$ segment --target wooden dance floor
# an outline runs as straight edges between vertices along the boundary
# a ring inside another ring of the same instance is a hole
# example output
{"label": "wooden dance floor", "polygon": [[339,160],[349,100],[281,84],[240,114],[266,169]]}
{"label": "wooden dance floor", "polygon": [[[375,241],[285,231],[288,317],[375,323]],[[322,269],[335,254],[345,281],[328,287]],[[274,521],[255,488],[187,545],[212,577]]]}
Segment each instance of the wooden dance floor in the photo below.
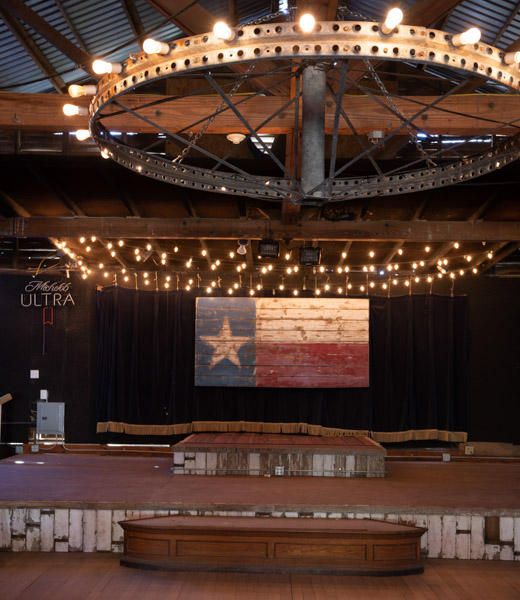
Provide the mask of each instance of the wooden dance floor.
{"label": "wooden dance floor", "polygon": [[520,464],[489,463],[387,462],[387,477],[383,479],[348,479],[300,477],[260,477],[171,475],[172,460],[168,458],[66,454],[43,454],[21,455],[0,461],[0,507],[21,503],[25,506],[39,506],[104,505],[141,508],[166,506],[170,509],[187,506],[198,509],[223,507],[227,510],[259,510],[264,507],[303,511],[310,510],[344,511],[350,508],[370,508],[372,512],[387,512],[394,508],[399,511],[437,508],[441,511],[454,509],[493,510],[520,510]]}

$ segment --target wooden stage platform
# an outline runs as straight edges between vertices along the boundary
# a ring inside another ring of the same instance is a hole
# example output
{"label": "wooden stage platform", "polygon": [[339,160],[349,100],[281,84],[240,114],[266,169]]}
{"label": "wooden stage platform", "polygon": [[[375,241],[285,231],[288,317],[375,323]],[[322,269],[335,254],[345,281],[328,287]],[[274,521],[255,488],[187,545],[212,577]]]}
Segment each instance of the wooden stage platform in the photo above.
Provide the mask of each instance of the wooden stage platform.
{"label": "wooden stage platform", "polygon": [[173,474],[214,475],[288,476],[350,477],[385,477],[385,461],[386,451],[380,444],[365,436],[324,436],[242,433],[199,433],[191,435],[173,447]]}
{"label": "wooden stage platform", "polygon": [[520,464],[399,462],[386,461],[387,477],[379,479],[316,477],[172,476],[172,458],[90,455],[86,452],[81,454],[47,454],[21,455],[0,461],[0,550],[27,551],[122,551],[123,533],[118,521],[155,516],[181,515],[343,519],[370,518],[428,528],[421,540],[422,553],[432,558],[459,558],[520,560]]}

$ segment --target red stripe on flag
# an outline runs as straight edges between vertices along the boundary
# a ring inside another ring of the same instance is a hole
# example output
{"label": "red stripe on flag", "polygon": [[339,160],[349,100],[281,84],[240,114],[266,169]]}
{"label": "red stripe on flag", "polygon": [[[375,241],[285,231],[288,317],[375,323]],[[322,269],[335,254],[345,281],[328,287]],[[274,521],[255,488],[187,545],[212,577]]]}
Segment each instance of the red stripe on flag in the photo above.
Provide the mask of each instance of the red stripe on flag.
{"label": "red stripe on flag", "polygon": [[290,344],[257,344],[256,351],[256,370],[255,375],[257,387],[369,387],[369,349],[368,344]]}

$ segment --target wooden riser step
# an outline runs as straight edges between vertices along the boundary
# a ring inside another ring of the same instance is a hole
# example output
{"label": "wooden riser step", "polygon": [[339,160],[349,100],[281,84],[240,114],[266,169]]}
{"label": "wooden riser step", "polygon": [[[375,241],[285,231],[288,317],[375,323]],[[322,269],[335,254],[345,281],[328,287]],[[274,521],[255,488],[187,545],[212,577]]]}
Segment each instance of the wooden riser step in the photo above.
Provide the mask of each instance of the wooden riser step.
{"label": "wooden riser step", "polygon": [[174,475],[307,476],[378,478],[386,477],[385,460],[386,451],[376,442],[365,436],[331,437],[270,434],[251,434],[239,433],[207,434],[193,434],[173,447],[173,471]]}
{"label": "wooden riser step", "polygon": [[366,519],[341,519],[234,517],[169,516],[165,517],[124,521],[120,523],[124,531],[124,554],[121,560],[121,565],[146,569],[190,571],[287,572],[300,572],[324,574],[402,575],[423,572],[420,551],[420,538],[426,530],[422,528]]}

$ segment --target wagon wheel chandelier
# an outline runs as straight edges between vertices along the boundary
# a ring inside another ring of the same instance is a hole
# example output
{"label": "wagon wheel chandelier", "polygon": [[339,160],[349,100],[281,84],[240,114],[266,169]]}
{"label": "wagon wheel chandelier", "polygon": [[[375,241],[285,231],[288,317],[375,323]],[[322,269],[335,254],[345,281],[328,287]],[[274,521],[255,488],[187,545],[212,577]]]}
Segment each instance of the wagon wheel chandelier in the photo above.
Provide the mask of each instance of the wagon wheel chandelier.
{"label": "wagon wheel chandelier", "polygon": [[[453,34],[420,26],[401,25],[402,11],[393,8],[385,22],[351,21],[315,22],[311,15],[304,15],[299,22],[273,22],[232,28],[219,22],[212,33],[192,36],[169,43],[145,40],[143,53],[132,55],[124,64],[96,61],[94,68],[105,74],[96,86],[70,86],[70,95],[93,94],[89,109],[91,134],[103,155],[144,176],[188,188],[299,205],[317,205],[366,197],[409,193],[455,184],[494,171],[519,158],[520,134],[501,136],[506,129],[520,130],[520,123],[489,122],[489,128],[478,136],[499,134],[502,141],[486,151],[448,162],[440,150],[432,155],[425,152],[418,137],[423,116],[433,111],[450,112],[442,107],[443,100],[459,91],[464,81],[427,104],[416,100],[405,116],[398,106],[398,96],[388,91],[370,61],[399,61],[478,76],[516,94],[520,91],[519,53],[508,53],[480,42],[479,29]],[[122,114],[154,128],[179,150],[173,159],[129,146],[111,132],[111,120]],[[350,111],[354,96],[345,93],[355,87],[364,95],[354,97],[377,104],[395,126],[369,142],[358,132]],[[192,76],[204,77],[205,89],[142,103],[132,94],[159,80]],[[372,154],[392,138],[407,132],[420,154],[403,166],[384,172]],[[232,158],[237,148],[251,139],[271,162],[272,170],[267,176],[247,172]],[[204,133],[221,132],[224,123],[236,125],[237,135],[220,156],[199,144]],[[281,127],[291,128],[290,166],[263,140],[262,133]],[[178,127],[164,114],[181,114],[187,102],[203,99],[210,112],[198,116],[192,123]],[[349,159],[340,158],[339,139],[348,134],[359,143],[359,154]],[[376,85],[367,89],[348,70],[352,60],[360,61]],[[263,82],[257,92],[240,94],[240,85],[253,80]],[[224,68],[241,71],[230,83],[218,82]],[[372,164],[372,173],[358,172],[361,161]],[[273,95],[282,84],[292,91],[287,96]],[[192,158],[194,153],[207,159],[203,167]],[[69,113],[82,109],[69,105]],[[257,110],[267,104],[274,109]]]}

